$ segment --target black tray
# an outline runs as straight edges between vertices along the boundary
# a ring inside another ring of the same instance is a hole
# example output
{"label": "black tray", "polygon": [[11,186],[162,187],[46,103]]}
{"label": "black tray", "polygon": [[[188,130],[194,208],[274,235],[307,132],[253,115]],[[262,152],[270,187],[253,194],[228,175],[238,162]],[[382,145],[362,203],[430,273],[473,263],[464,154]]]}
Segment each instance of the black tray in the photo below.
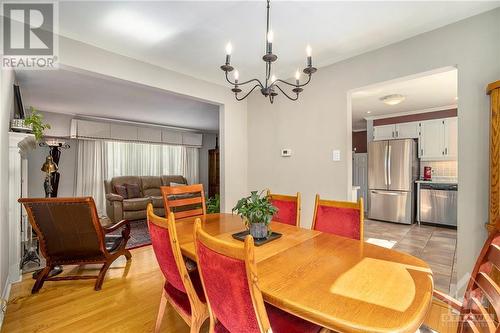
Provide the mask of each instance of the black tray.
{"label": "black tray", "polygon": [[[273,232],[271,232],[271,236],[270,234],[267,238],[254,238],[254,245],[256,246],[260,246],[269,242],[277,239],[281,237],[282,235],[281,233]],[[244,230],[246,231],[243,231],[232,234],[232,237],[237,240],[244,241],[246,237],[246,236],[250,234],[249,230]]]}

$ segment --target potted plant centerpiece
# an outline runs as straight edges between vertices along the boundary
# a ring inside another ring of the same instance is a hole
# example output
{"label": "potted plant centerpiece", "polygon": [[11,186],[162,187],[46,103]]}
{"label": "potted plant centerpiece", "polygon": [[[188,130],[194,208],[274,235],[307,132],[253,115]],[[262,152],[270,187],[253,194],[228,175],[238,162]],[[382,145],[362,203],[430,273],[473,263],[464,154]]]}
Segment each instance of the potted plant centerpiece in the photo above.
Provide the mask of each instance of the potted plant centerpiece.
{"label": "potted plant centerpiece", "polygon": [[268,226],[278,209],[272,205],[267,196],[263,192],[252,191],[250,196],[240,199],[232,211],[238,215],[241,216],[244,221],[246,226],[253,237],[257,239],[267,238],[270,233],[269,227]]}

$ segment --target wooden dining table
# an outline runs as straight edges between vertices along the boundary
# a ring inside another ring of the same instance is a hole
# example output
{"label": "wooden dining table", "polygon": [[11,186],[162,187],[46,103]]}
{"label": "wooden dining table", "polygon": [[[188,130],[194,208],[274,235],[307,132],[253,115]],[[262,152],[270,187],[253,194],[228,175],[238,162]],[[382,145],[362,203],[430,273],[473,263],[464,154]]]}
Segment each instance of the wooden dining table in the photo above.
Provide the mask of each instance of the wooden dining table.
{"label": "wooden dining table", "polygon": [[[255,248],[255,253],[260,287],[265,301],[287,312],[337,332],[416,332],[423,321],[431,304],[433,287],[432,271],[424,261],[408,254],[356,240],[275,222],[271,222],[270,226],[273,231],[281,233],[282,237]],[[242,243],[232,237],[233,233],[244,230],[244,225],[240,217],[232,214],[209,214],[201,218],[203,229],[210,234],[228,242]],[[195,217],[177,220],[176,226],[182,254],[196,261],[195,249],[193,241],[193,228]]]}

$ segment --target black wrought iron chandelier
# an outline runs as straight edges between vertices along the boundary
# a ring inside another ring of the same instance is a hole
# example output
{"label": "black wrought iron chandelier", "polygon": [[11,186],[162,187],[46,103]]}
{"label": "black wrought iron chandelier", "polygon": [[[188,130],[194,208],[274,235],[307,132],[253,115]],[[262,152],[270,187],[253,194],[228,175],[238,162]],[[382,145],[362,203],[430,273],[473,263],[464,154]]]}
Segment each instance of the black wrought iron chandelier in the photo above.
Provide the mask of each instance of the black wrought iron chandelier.
{"label": "black wrought iron chandelier", "polygon": [[[239,72],[235,69],[233,76],[235,82],[230,81],[229,74],[234,68],[231,64],[231,57],[232,47],[230,43],[226,46],[226,59],[225,64],[220,67],[225,73],[226,80],[234,87],[230,90],[235,93],[235,97],[239,102],[249,96],[255,89],[260,88],[261,93],[273,103],[274,99],[278,94],[277,89],[289,99],[294,101],[299,98],[299,94],[303,91],[303,87],[309,83],[312,76],[317,70],[312,64],[311,47],[307,46],[306,50],[307,56],[306,62],[307,64],[303,71],[307,76],[306,82],[301,84],[300,79],[301,73],[297,70],[295,74],[295,84],[276,78],[272,73],[272,63],[276,61],[278,57],[272,51],[273,33],[270,29],[270,0],[267,0],[267,15],[266,38],[266,53],[262,58],[266,64],[265,80],[263,84],[259,79],[252,79],[243,82],[239,82]],[[255,83],[253,87],[241,97],[237,95],[243,91],[240,87],[251,83]],[[292,87],[290,96],[279,84],[281,84]]]}

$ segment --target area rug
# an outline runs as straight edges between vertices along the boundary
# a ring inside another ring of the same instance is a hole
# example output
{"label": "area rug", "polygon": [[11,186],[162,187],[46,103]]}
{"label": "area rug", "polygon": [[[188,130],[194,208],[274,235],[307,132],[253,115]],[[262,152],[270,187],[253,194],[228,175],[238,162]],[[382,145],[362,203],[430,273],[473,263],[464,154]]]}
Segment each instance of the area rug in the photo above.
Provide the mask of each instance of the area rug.
{"label": "area rug", "polygon": [[[146,220],[135,220],[130,222],[131,230],[130,234],[130,238],[127,244],[126,249],[132,249],[149,245],[151,244],[151,240]],[[117,230],[119,231],[112,232],[111,235],[120,235],[122,230]]]}

